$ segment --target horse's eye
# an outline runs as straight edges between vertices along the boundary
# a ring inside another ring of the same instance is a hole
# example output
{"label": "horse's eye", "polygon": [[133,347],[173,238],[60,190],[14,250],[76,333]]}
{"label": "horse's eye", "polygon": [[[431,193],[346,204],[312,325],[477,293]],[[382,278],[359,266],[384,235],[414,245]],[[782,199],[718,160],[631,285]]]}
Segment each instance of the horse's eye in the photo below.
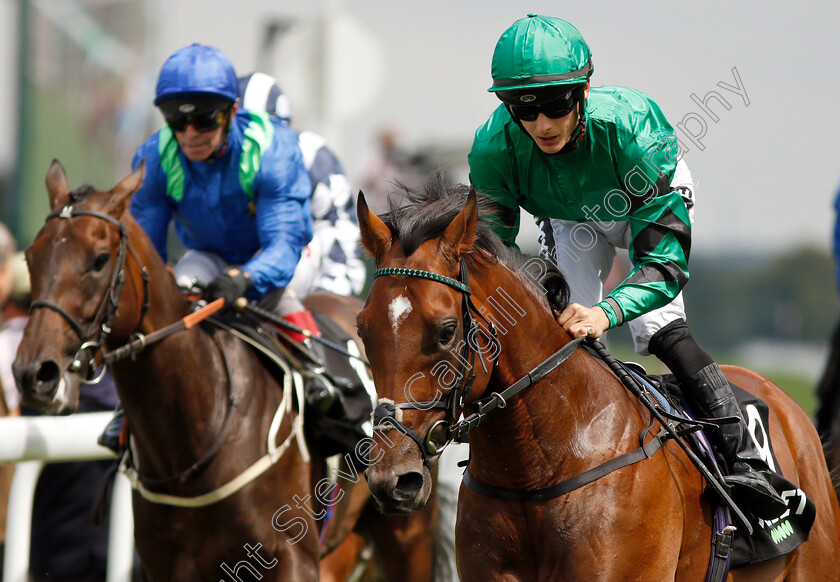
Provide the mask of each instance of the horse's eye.
{"label": "horse's eye", "polygon": [[95,271],[99,271],[103,269],[110,259],[110,254],[104,253],[97,256],[94,262],[93,268]]}
{"label": "horse's eye", "polygon": [[438,340],[439,344],[444,345],[450,344],[454,337],[457,330],[457,322],[447,322],[441,326],[439,332],[438,336]]}

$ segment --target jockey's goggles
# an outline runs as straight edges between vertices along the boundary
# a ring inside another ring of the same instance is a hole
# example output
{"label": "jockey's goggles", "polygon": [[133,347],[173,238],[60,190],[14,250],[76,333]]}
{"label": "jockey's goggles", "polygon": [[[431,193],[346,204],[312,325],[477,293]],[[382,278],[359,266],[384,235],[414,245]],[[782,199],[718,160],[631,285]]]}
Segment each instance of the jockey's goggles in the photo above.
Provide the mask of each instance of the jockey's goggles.
{"label": "jockey's goggles", "polygon": [[165,120],[172,130],[176,132],[181,132],[185,131],[188,125],[192,125],[196,131],[203,133],[212,131],[218,128],[223,123],[230,108],[225,108],[207,112],[199,112],[187,114],[164,115]]}
{"label": "jockey's goggles", "polygon": [[563,91],[558,92],[556,87],[543,88],[530,91],[502,92],[496,93],[507,106],[512,116],[520,121],[532,122],[537,120],[540,112],[552,119],[563,118],[573,110],[581,98],[583,85],[566,86]]}
{"label": "jockey's goggles", "polygon": [[232,106],[231,102],[218,99],[195,99],[171,100],[160,103],[159,107],[166,122],[174,132],[184,132],[188,125],[192,125],[196,131],[203,133],[213,131],[223,124]]}

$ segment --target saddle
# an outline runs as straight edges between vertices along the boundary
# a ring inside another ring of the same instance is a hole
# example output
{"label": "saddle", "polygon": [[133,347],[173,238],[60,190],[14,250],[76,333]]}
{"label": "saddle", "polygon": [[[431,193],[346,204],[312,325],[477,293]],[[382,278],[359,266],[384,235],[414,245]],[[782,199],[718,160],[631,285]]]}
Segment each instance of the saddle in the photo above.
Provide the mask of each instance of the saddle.
{"label": "saddle", "polygon": [[[361,439],[372,436],[370,421],[373,408],[371,398],[360,375],[349,362],[355,352],[348,351],[349,342],[355,341],[325,313],[312,311],[322,335],[323,349],[312,349],[292,338],[276,326],[241,310],[229,310],[208,318],[208,324],[232,329],[241,338],[256,348],[269,367],[281,371],[283,362],[303,378],[304,392],[302,401],[296,402],[297,409],[303,412],[306,438],[324,457],[354,453],[356,445]],[[359,471],[367,468],[366,459],[360,459],[354,454],[349,454]]]}
{"label": "saddle", "polygon": [[[788,499],[788,508],[772,519],[761,519],[752,514],[755,508],[743,507],[753,529],[752,535],[743,528],[736,528],[730,545],[725,541],[717,546],[717,552],[730,546],[729,570],[771,559],[792,552],[807,539],[816,515],[814,504],[801,489],[782,475],[774,452],[769,429],[769,409],[766,403],[735,384],[730,383],[742,413],[748,424],[748,430],[768,468],[768,480],[784,499]],[[715,425],[720,419],[701,418],[684,394],[674,375],[648,375],[639,364],[620,363],[645,391],[656,401],[666,417],[675,421],[675,431],[682,435],[713,476],[720,478],[719,461],[712,443],[716,442]],[[725,507],[721,499],[707,488],[710,503],[719,510]],[[717,533],[733,528],[724,525]]]}

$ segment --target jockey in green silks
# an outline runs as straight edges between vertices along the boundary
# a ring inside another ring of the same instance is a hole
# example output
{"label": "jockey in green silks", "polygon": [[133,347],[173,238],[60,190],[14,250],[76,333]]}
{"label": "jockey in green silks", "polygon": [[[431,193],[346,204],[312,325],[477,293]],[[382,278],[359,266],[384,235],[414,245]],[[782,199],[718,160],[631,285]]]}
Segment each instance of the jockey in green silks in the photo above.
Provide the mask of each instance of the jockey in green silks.
{"label": "jockey in green silks", "polygon": [[[769,470],[757,451],[731,389],[717,364],[693,337],[686,324],[681,290],[688,281],[694,187],[690,172],[678,155],[675,131],[655,102],[642,92],[622,87],[590,87],[593,68],[590,49],[578,30],[566,20],[532,14],[516,22],[499,38],[492,60],[492,91],[502,102],[476,133],[469,159],[471,181],[479,191],[510,209],[509,218],[496,224],[496,232],[511,246],[518,232],[520,207],[537,217],[542,252],[564,272],[571,288],[571,303],[556,319],[570,335],[600,337],[606,330],[628,323],[638,354],[653,354],[669,367],[697,405],[712,417],[738,416],[740,423],[721,425],[719,447],[726,464],[726,479],[736,500],[747,500],[749,508],[776,516],[784,502],[762,472]],[[604,288],[617,248],[627,248],[633,266],[630,274],[605,297]]]}

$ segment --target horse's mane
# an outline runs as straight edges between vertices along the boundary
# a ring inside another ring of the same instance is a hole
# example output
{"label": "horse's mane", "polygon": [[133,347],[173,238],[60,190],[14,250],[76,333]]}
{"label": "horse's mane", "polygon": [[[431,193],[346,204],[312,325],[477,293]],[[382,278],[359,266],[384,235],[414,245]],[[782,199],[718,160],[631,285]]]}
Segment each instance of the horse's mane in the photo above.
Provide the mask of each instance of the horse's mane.
{"label": "horse's mane", "polygon": [[[409,256],[426,241],[441,236],[446,228],[464,207],[472,188],[464,184],[447,184],[444,172],[439,170],[432,173],[421,189],[414,189],[396,181],[400,196],[388,198],[390,212],[380,216],[394,235],[398,237],[404,253]],[[479,216],[474,247],[480,251],[471,255],[479,263],[491,264],[501,261],[521,275],[520,267],[535,260],[545,263],[545,274],[536,282],[527,277],[521,277],[532,284],[539,283],[547,292],[546,296],[552,309],[562,311],[568,303],[569,289],[564,276],[554,263],[539,257],[530,257],[505,244],[492,229],[494,222],[505,224],[512,222],[512,210],[476,191]]]}

